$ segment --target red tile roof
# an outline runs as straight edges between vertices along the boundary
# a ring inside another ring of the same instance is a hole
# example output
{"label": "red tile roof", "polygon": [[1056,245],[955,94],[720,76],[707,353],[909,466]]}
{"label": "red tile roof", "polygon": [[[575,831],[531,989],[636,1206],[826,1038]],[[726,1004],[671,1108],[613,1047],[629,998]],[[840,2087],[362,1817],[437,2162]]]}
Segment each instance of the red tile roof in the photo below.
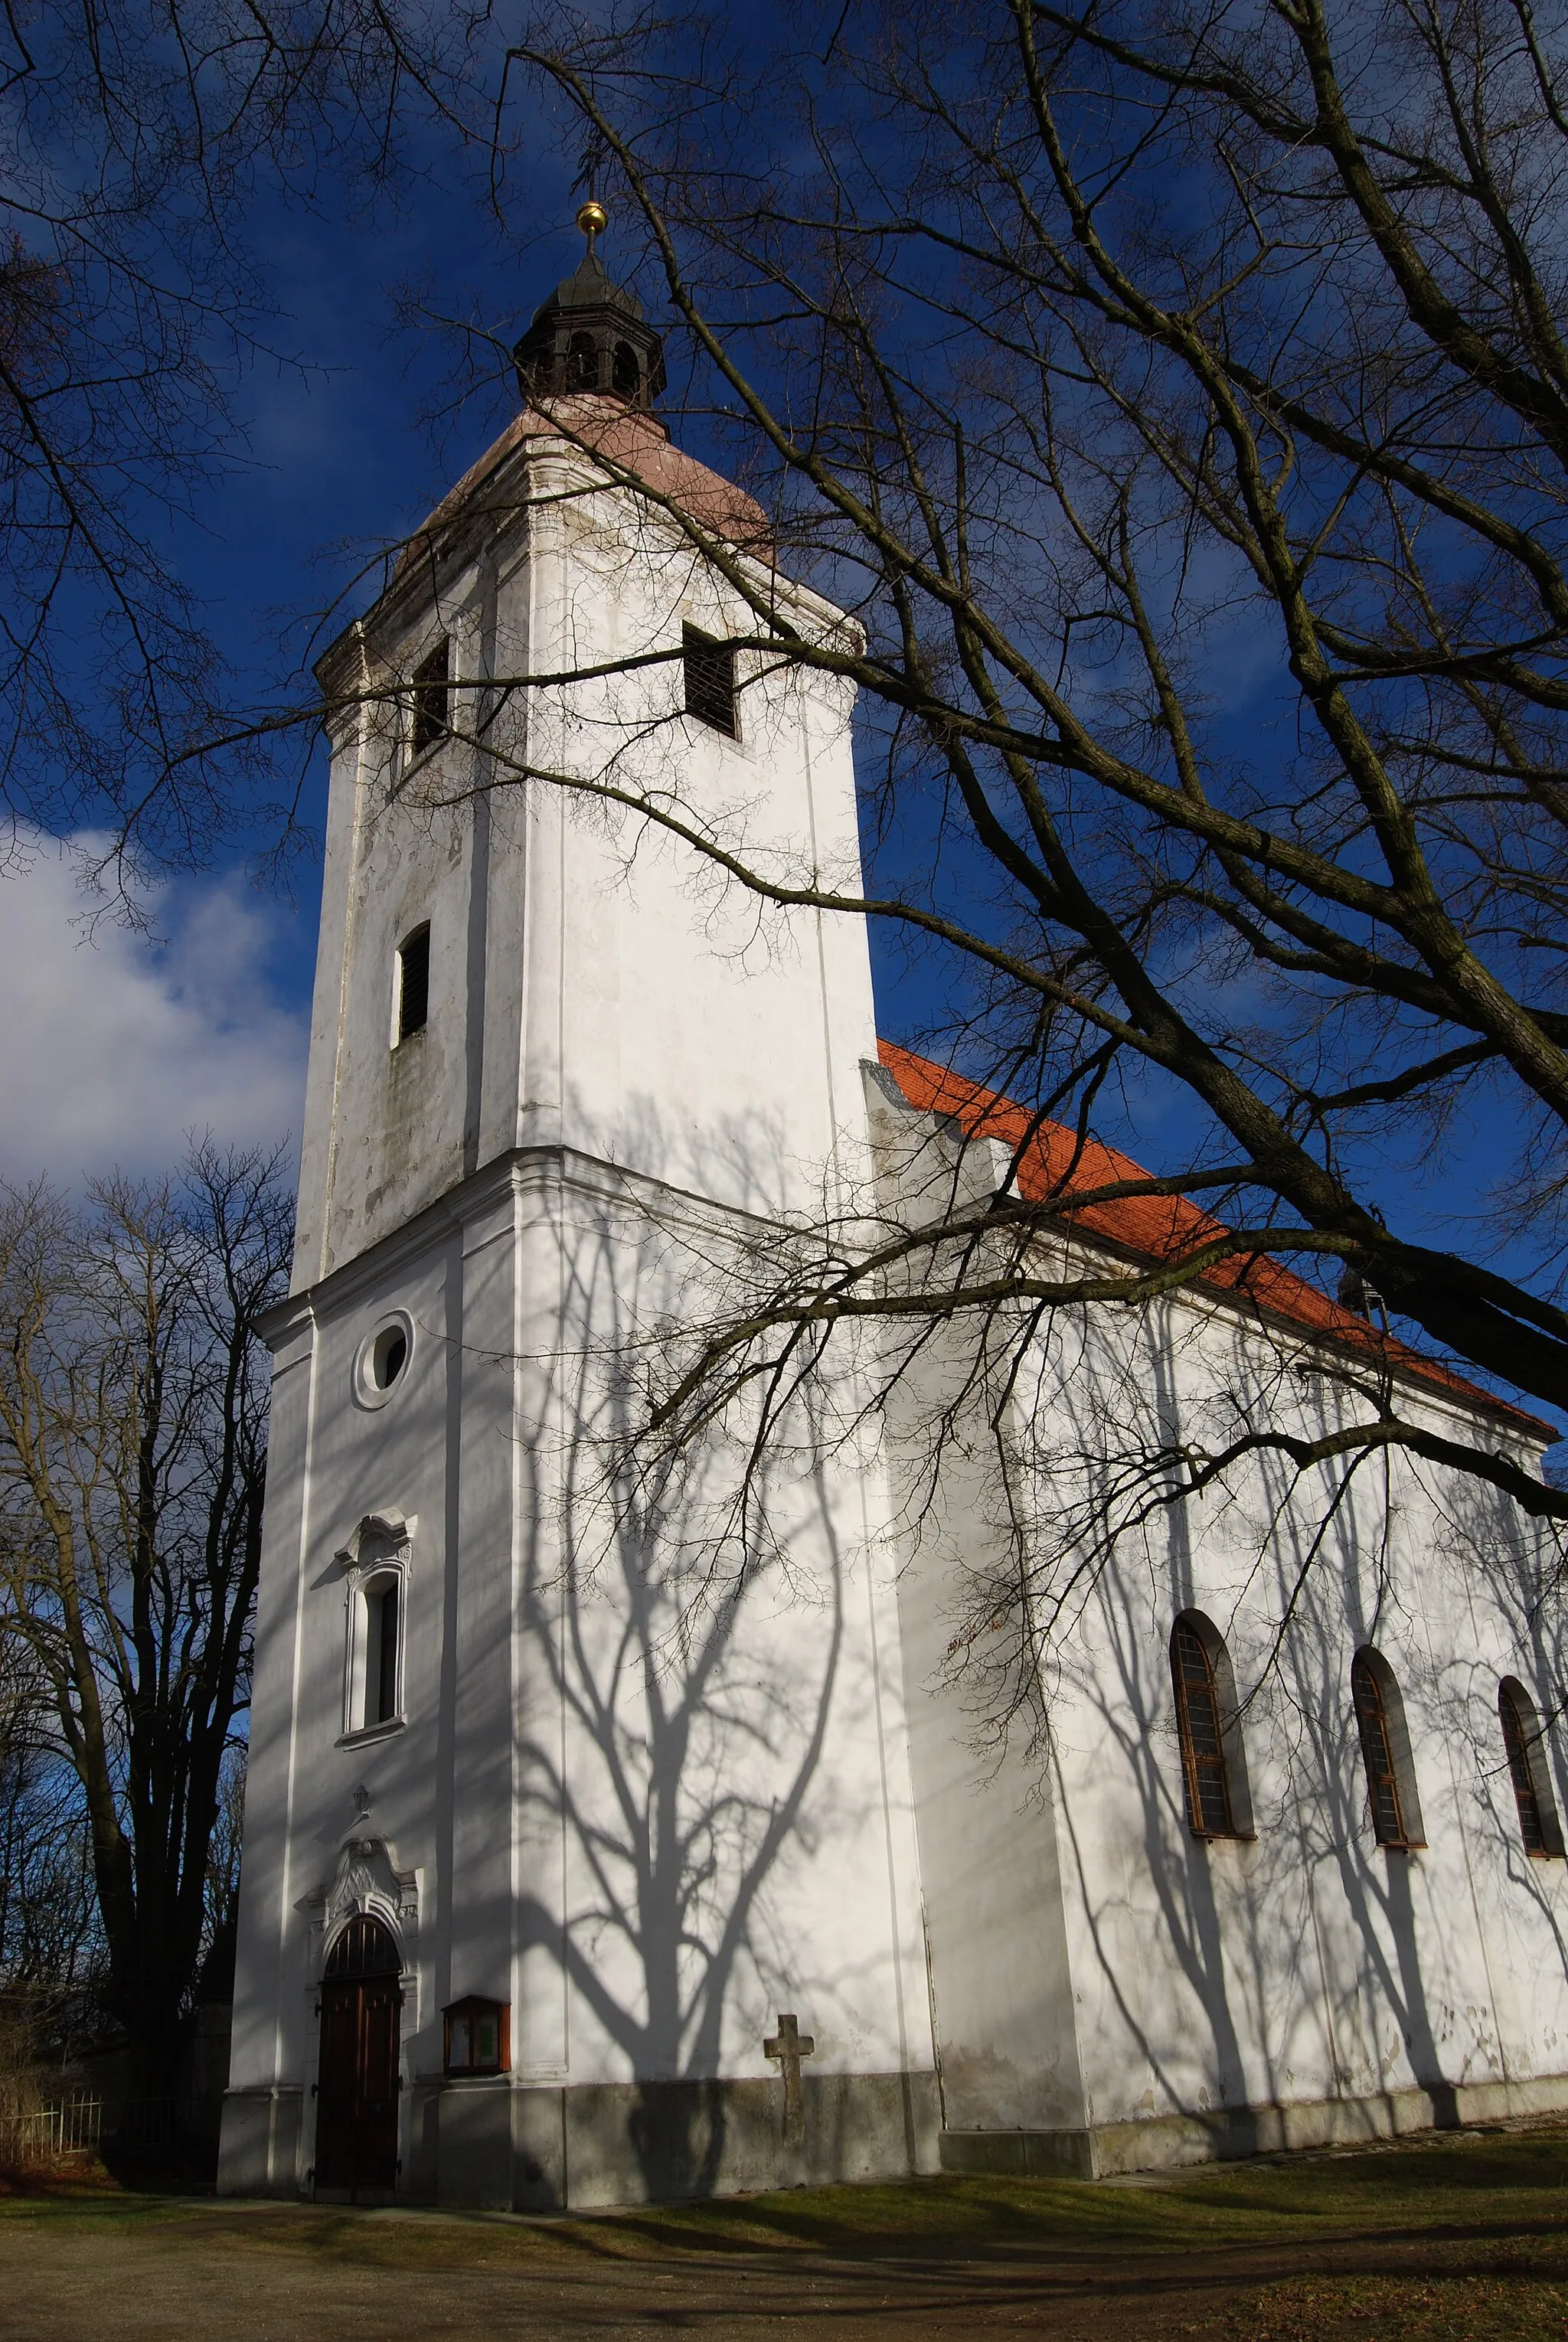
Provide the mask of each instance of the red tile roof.
{"label": "red tile roof", "polygon": [[462,507],[508,455],[529,440],[556,438],[600,451],[618,472],[630,473],[684,510],[703,527],[770,565],[774,558],[770,525],[763,508],[741,489],[674,445],[661,419],[651,414],[629,409],[618,399],[597,394],[574,394],[525,407],[445,495],[402,548],[394,575],[399,575],[429,553],[433,538],[458,516]]}
{"label": "red tile roof", "polygon": [[[1024,1201],[1046,1205],[1075,1231],[1101,1237],[1149,1261],[1177,1260],[1227,1235],[1224,1226],[1185,1197],[1144,1194],[1074,1207],[1073,1195],[1153,1176],[1123,1153],[1091,1138],[1080,1144],[1077,1134],[1055,1121],[1033,1118],[1025,1107],[889,1042],[879,1040],[878,1057],[912,1107],[953,1117],[967,1136],[994,1138],[1017,1156],[1014,1182]],[[1339,1305],[1269,1254],[1247,1253],[1227,1256],[1197,1275],[1194,1283],[1211,1290],[1240,1296],[1278,1320],[1434,1384],[1451,1397],[1503,1416],[1549,1440],[1557,1436],[1552,1427],[1481,1389],[1420,1352],[1383,1334],[1359,1315]]]}

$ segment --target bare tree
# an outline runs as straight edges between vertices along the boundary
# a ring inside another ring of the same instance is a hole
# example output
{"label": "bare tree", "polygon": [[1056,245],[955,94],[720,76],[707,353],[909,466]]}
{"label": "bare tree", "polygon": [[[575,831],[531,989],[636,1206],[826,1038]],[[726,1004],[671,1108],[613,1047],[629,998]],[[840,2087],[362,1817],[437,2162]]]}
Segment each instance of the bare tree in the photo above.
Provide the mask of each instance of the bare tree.
{"label": "bare tree", "polygon": [[[1076,13],[1034,0],[991,0],[942,15],[869,5],[800,15],[786,38],[549,15],[514,45],[514,77],[552,95],[668,317],[674,400],[767,506],[780,559],[829,589],[857,624],[810,633],[782,609],[764,551],[641,475],[586,408],[553,415],[728,583],[743,676],[812,666],[858,686],[872,891],[865,894],[684,793],[678,757],[650,769],[619,749],[589,769],[534,764],[497,711],[582,686],[576,675],[502,674],[458,726],[489,761],[479,786],[554,784],[657,826],[762,901],[862,916],[925,956],[934,1041],[974,1079],[970,1134],[1004,1137],[1013,1168],[998,1191],[955,1175],[948,1208],[913,1226],[859,1210],[764,1247],[713,1320],[681,1329],[649,1425],[668,1436],[771,1376],[790,1391],[846,1321],[973,1326],[977,1393],[1012,1390],[1017,1364],[1054,1314],[1216,1286],[1266,1316],[1283,1268],[1352,1305],[1324,1328],[1350,1356],[1340,1420],[1287,1432],[1254,1406],[1219,1450],[1174,1436],[1142,1452],[1143,1486],[1165,1504],[1269,1454],[1304,1476],[1397,1447],[1490,1481],[1534,1515],[1568,1518],[1568,1499],[1483,1429],[1434,1435],[1405,1408],[1385,1310],[1504,1398],[1556,1408],[1568,1400],[1562,1137],[1568,1109],[1568,1001],[1563,997],[1568,417],[1561,218],[1568,147],[1562,12],[1537,19],[1522,0],[1391,0],[1371,11],[1300,0],[1154,0]],[[1154,1100],[1182,1108],[1158,1176],[1089,1146],[1095,1115]],[[1113,1209],[1186,1195],[1152,1248],[1104,1247]],[[1443,1148],[1460,1205],[1440,1228],[1421,1188]],[[987,1122],[988,1092],[1018,1100],[1023,1114]]]}
{"label": "bare tree", "polygon": [[0,1222],[0,1596],[7,1641],[23,1652],[48,1708],[48,1755],[69,1770],[84,1810],[104,1954],[105,2006],[131,2037],[135,2090],[158,2096],[170,2090],[181,2020],[233,1895],[233,1780],[247,1699],[265,1466],[267,1373],[255,1320],[284,1286],[292,1225],[273,1160],[198,1149],[183,1181],[143,1187],[117,1179],[95,1190],[85,1212],[44,1187],[5,1195]]}
{"label": "bare tree", "polygon": [[25,1639],[0,1627],[0,2027],[29,2046],[75,2033],[94,1995],[102,1944],[92,1884],[90,1855],[80,1784],[57,1752],[43,1673]]}
{"label": "bare tree", "polygon": [[7,11],[0,28],[0,90],[5,134],[0,173],[0,818],[19,828],[105,832],[119,876],[199,862],[240,834],[281,851],[292,841],[298,770],[280,767],[274,751],[311,735],[295,698],[277,730],[227,666],[178,546],[177,526],[247,458],[235,401],[253,360],[297,365],[293,331],[272,351],[273,297],[254,231],[258,217],[328,196],[336,214],[407,185],[416,125],[457,102],[451,61],[468,53],[466,23],[374,0],[69,1],[61,7]]}

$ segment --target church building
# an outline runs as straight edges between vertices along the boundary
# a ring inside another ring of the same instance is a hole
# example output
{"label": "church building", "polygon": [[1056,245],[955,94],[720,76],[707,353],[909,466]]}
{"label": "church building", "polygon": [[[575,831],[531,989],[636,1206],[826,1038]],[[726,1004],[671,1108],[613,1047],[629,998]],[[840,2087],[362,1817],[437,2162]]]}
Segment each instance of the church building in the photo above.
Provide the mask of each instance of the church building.
{"label": "church building", "polygon": [[[1269,1494],[1180,1506],[1071,1586],[1041,1652],[1032,1729],[991,1741],[953,1644],[965,1585],[1006,1560],[986,1441],[956,1441],[915,1521],[908,1477],[964,1336],[874,1407],[864,1351],[758,1455],[724,1422],[659,1471],[624,1464],[654,1353],[765,1268],[784,1232],[859,1206],[913,1223],[957,1193],[1055,1194],[1065,1136],[877,1036],[864,923],[758,904],[638,806],[657,796],[711,837],[854,887],[859,866],[849,688],[828,672],[747,662],[744,575],[809,638],[853,640],[853,621],[781,572],[759,506],[669,440],[659,337],[603,268],[590,249],[518,343],[521,411],[404,551],[385,591],[320,662],[333,752],[293,1291],[269,1324],[275,1371],[230,2077],[219,2182],[225,2193],[545,2209],[953,2169],[1094,2175],[1568,2105],[1568,1909],[1560,1646],[1536,1550],[1501,1497],[1396,1456],[1308,1516]],[[1304,1434],[1350,1416],[1375,1354],[1408,1415],[1537,1466],[1548,1435],[1273,1267],[1045,1336],[1009,1399],[1047,1534],[1056,1457],[1089,1457],[1143,1406],[1187,1422],[1240,1390]],[[1192,1233],[1193,1207],[1142,1204],[1062,1215],[1062,1256],[1146,1259]]]}

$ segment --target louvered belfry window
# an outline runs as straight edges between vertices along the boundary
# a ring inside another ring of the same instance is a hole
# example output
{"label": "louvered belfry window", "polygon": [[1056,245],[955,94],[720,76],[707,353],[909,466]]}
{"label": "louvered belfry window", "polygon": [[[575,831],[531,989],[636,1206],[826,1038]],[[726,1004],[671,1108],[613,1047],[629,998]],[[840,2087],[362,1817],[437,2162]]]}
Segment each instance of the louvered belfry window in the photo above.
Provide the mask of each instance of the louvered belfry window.
{"label": "louvered belfry window", "polygon": [[737,736],[735,655],[731,647],[688,625],[683,626],[683,653],[685,711],[703,723],[732,737]]}
{"label": "louvered belfry window", "polygon": [[1397,1774],[1387,1703],[1376,1674],[1365,1654],[1358,1654],[1352,1666],[1352,1690],[1367,1778],[1374,1833],[1380,1845],[1399,1848],[1411,1844]]}
{"label": "louvered belfry window", "polygon": [[1516,1696],[1506,1683],[1499,1690],[1499,1710],[1507,1760],[1517,1807],[1523,1842],[1527,1854],[1544,1855],[1550,1852],[1532,1761],[1533,1720],[1525,1716]]}
{"label": "louvered belfry window", "polygon": [[415,668],[413,675],[410,756],[417,757],[445,736],[449,724],[450,640],[445,636]]}
{"label": "louvered belfry window", "polygon": [[398,949],[397,1038],[401,1043],[424,1028],[428,1016],[430,951],[430,931],[427,924],[414,930]]}
{"label": "louvered belfry window", "polygon": [[1172,1655],[1188,1820],[1195,1836],[1221,1837],[1235,1835],[1222,1731],[1219,1697],[1213,1659],[1202,1637],[1192,1626],[1179,1622],[1173,1634]]}

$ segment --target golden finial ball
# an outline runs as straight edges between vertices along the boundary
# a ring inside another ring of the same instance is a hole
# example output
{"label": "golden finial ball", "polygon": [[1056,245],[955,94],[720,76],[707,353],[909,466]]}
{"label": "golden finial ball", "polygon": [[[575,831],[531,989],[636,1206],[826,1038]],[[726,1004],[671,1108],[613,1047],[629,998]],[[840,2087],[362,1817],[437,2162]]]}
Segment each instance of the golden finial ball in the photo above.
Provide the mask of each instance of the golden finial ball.
{"label": "golden finial ball", "polygon": [[590,198],[582,204],[575,215],[576,225],[585,236],[591,237],[604,230],[607,225],[607,214],[604,206],[594,198]]}

